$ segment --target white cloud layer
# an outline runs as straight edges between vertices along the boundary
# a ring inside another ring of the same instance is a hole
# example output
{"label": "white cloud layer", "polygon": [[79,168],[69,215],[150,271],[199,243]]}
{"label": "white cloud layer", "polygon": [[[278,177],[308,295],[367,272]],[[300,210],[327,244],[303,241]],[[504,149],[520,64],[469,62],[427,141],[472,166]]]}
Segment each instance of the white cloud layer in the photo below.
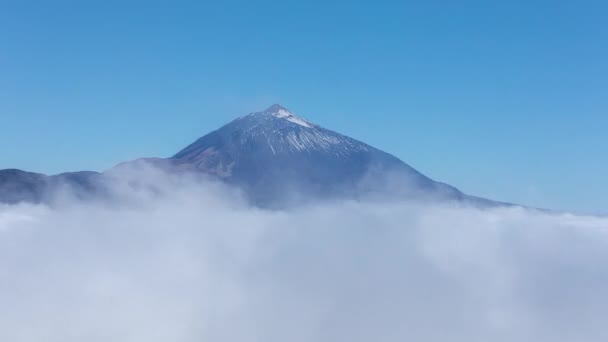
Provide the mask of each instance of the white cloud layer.
{"label": "white cloud layer", "polygon": [[0,207],[0,341],[22,342],[56,342],[257,341],[261,342],[410,341],[577,341],[608,341],[608,219],[546,214],[513,208],[486,210],[394,203],[332,202],[286,211],[267,211],[247,207],[235,194],[216,184],[197,185],[173,179],[154,190],[122,191],[120,204],[76,202],[67,196],[54,207],[24,205]]}

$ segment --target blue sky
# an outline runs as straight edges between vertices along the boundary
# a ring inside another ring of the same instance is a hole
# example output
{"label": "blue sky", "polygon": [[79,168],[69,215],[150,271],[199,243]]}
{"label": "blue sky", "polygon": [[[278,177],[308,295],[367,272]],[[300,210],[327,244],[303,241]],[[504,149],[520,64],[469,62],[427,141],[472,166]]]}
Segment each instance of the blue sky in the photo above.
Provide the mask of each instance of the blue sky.
{"label": "blue sky", "polygon": [[601,1],[462,1],[458,2],[438,1],[399,2],[235,1],[1,1],[0,9],[0,168],[17,168],[48,173],[83,169],[104,170],[119,162],[143,156],[169,156],[198,137],[241,114],[261,109],[278,102],[312,121],[391,152],[430,177],[452,184],[471,194],[532,205],[589,212],[608,212],[608,24],[608,5]]}

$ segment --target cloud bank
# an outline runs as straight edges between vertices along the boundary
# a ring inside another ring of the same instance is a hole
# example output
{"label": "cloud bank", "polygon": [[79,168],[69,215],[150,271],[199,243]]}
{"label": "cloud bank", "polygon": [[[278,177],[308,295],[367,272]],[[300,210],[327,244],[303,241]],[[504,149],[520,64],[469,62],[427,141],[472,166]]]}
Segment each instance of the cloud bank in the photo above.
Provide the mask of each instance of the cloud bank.
{"label": "cloud bank", "polygon": [[472,208],[422,205],[402,202],[342,202],[320,203],[285,211],[269,211],[248,207],[236,192],[218,184],[163,177],[152,172],[137,179],[156,186],[133,188],[118,180],[114,190],[121,200],[109,202],[76,202],[66,193],[53,207],[28,205],[0,206],[0,340],[16,342],[177,341],[291,341],[608,341],[605,323],[608,312],[608,219],[559,214],[555,215],[512,208],[481,210]]}

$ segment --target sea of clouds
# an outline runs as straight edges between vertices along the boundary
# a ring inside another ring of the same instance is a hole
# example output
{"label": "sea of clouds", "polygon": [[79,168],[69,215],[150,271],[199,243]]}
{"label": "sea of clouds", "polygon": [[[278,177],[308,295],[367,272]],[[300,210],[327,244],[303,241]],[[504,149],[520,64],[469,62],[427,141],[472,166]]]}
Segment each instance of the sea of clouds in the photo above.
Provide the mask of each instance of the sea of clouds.
{"label": "sea of clouds", "polygon": [[287,210],[267,210],[250,207],[235,190],[212,182],[191,181],[152,173],[137,175],[137,181],[156,184],[154,188],[132,187],[132,180],[116,182],[113,201],[78,201],[64,193],[51,206],[24,204],[0,207],[0,341],[21,342],[128,342],[253,341],[265,342],[408,341],[552,341],[608,341],[608,219],[532,211],[520,208],[481,209],[407,202],[349,201],[321,202]]}

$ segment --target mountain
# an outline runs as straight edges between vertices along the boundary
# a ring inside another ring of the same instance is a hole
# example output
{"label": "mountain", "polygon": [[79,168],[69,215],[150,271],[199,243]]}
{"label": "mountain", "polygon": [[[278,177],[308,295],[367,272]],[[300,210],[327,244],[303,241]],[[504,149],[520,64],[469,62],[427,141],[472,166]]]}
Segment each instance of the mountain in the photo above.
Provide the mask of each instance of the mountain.
{"label": "mountain", "polygon": [[276,104],[263,111],[256,112],[240,117],[197,140],[170,158],[149,158],[123,163],[103,174],[85,172],[48,176],[16,170],[0,170],[0,201],[12,203],[23,201],[41,202],[61,184],[75,189],[81,198],[96,192],[103,186],[104,175],[125,167],[144,162],[160,167],[171,173],[192,172],[208,175],[241,189],[252,203],[266,207],[288,206],[310,200],[372,197],[465,202],[480,206],[494,205],[500,203],[466,195],[452,186],[432,180],[394,156],[359,141],[324,128],[294,114],[284,107]]}
{"label": "mountain", "polygon": [[390,194],[396,196],[447,198],[460,199],[464,195],[453,187],[431,180],[397,158],[364,143],[324,128],[294,114],[280,105],[273,105],[267,109],[238,118],[217,130],[202,137],[172,157],[174,163],[191,165],[196,169],[216,176],[243,189],[255,203],[269,204],[279,199],[281,203],[299,200],[303,198],[356,197],[378,194]]}
{"label": "mountain", "polygon": [[102,174],[90,171],[72,172],[49,176],[43,174],[28,172],[16,169],[0,170],[0,203],[16,204],[20,202],[41,203],[50,201],[52,197],[63,191],[68,191],[73,195],[81,199],[91,198],[99,194],[104,190]]}

